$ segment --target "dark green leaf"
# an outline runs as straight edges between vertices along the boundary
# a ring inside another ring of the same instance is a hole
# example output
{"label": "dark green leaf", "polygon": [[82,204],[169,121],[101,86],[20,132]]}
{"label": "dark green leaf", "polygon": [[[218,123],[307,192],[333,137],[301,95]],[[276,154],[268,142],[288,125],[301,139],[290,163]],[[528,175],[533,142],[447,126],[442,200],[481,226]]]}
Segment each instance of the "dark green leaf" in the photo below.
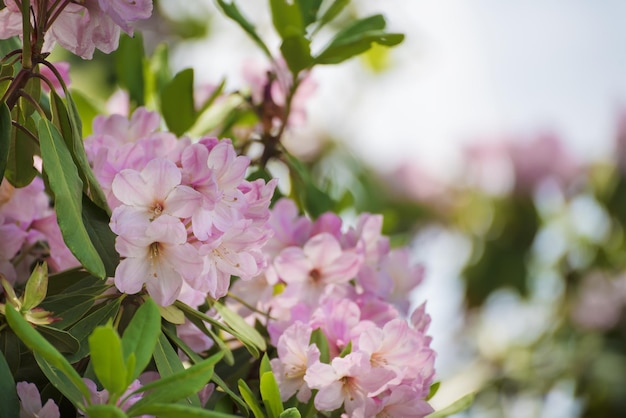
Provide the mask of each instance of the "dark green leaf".
{"label": "dark green leaf", "polygon": [[97,404],[86,407],[86,415],[90,418],[126,418],[129,416],[127,414],[115,405],[103,404]]}
{"label": "dark green leaf", "polygon": [[285,153],[287,163],[291,170],[290,172],[293,185],[292,190],[295,198],[300,204],[302,208],[308,212],[311,216],[315,218],[319,216],[323,213],[332,210],[335,204],[329,195],[321,190],[314,182],[312,177],[304,165],[297,159]]}
{"label": "dark green leaf", "polygon": [[279,387],[272,371],[261,374],[260,387],[261,396],[267,411],[269,418],[278,418],[283,411],[284,410],[280,395]]}
{"label": "dark green leaf", "polygon": [[63,356],[59,351],[58,351],[25,320],[10,304],[5,304],[5,313],[7,321],[15,333],[27,347],[40,356],[52,366],[60,370],[84,396],[89,397],[89,391],[80,376],[67,360]]}
{"label": "dark green leaf", "polygon": [[115,242],[116,236],[109,227],[110,219],[106,212],[89,199],[84,193],[82,199],[82,219],[90,239],[104,263],[106,277],[114,277],[116,269],[121,258],[115,249]]}
{"label": "dark green leaf", "polygon": [[239,391],[256,418],[266,418],[266,416],[263,412],[254,394],[245,381],[239,378],[238,385]]}
{"label": "dark green leaf", "polygon": [[126,375],[126,363],[122,349],[122,343],[120,338],[110,323],[105,326],[97,327],[88,338],[91,360],[95,374],[104,387],[111,394],[121,395],[128,388],[129,381]]}
{"label": "dark green leaf", "polygon": [[4,176],[5,170],[7,166],[8,157],[11,145],[11,132],[12,128],[11,119],[11,114],[6,103],[1,103],[0,106],[0,181]]}
{"label": "dark green leaf", "polygon": [[[157,416],[160,418],[235,418],[238,416],[220,412],[207,410],[195,407],[178,404],[155,403],[144,406],[141,413],[144,414]],[[138,414],[136,413],[130,416],[135,416]]]}
{"label": "dark green leaf", "polygon": [[158,338],[153,354],[157,369],[161,377],[164,378],[175,374],[185,369],[176,352],[172,347],[166,336],[162,332]]}
{"label": "dark green leaf", "polygon": [[320,29],[325,25],[334,19],[350,2],[350,0],[335,0],[331,6],[327,9],[319,20],[317,25],[314,32],[316,32]]}
{"label": "dark green leaf", "polygon": [[118,83],[128,91],[131,99],[136,106],[143,106],[145,101],[144,88],[143,59],[144,55],[143,38],[137,34],[132,38],[124,34],[120,38],[119,46],[115,53],[115,71]]}
{"label": "dark green leaf", "polygon": [[3,354],[0,350],[0,417],[19,417],[20,405],[16,390],[16,385],[12,375],[11,371]]}
{"label": "dark green leaf", "polygon": [[149,363],[156,344],[160,334],[161,323],[161,319],[158,308],[152,299],[147,299],[144,303],[135,313],[131,321],[125,330],[122,339],[122,343],[124,358],[127,359],[131,353],[135,353],[136,361],[133,375],[128,377],[128,383],[136,379]]}
{"label": "dark green leaf", "polygon": [[57,368],[53,366],[42,356],[36,353],[35,352],[34,357],[37,364],[41,370],[53,386],[76,406],[78,406],[84,403],[85,395],[76,385],[74,381],[69,379],[66,375]]}
{"label": "dark green leaf", "polygon": [[82,122],[75,103],[69,91],[66,92],[67,107],[59,95],[55,92],[51,90],[51,107],[53,118],[53,123],[58,129],[65,142],[68,149],[76,166],[83,185],[83,191],[92,201],[110,215],[110,210],[104,194],[89,164],[82,139]]}
{"label": "dark green leaf", "polygon": [[20,368],[21,360],[21,344],[19,339],[9,328],[0,332],[0,350],[4,355],[12,374],[15,375]]}
{"label": "dark green leaf", "polygon": [[296,36],[291,36],[284,39],[281,45],[281,52],[292,74],[296,75],[301,71],[310,67],[313,62],[310,52],[310,41],[302,36],[294,35]]}
{"label": "dark green leaf", "polygon": [[162,90],[160,99],[162,114],[169,130],[179,136],[183,135],[195,123],[197,116],[194,103],[193,92],[194,88],[193,84],[194,76],[193,69],[186,69],[175,75],[174,79]]}
{"label": "dark green leaf", "polygon": [[80,136],[82,138],[92,134],[93,119],[99,115],[104,113],[103,109],[95,104],[93,99],[88,97],[80,91],[76,90],[72,90],[69,96],[71,101],[72,100],[81,119],[80,124],[81,125]]}
{"label": "dark green leaf", "polygon": [[90,239],[82,219],[82,183],[69,151],[66,146],[56,127],[43,118],[39,123],[39,134],[44,171],[46,174],[55,199],[55,209],[59,225],[65,241],[68,247],[85,268],[97,277],[105,278],[106,274],[102,260]]}
{"label": "dark green leaf", "polygon": [[239,25],[251,38],[261,49],[265,53],[267,57],[271,59],[273,58],[271,53],[263,41],[256,32],[256,29],[241,13],[234,2],[228,3],[223,0],[217,0],[218,4],[227,17],[239,24]]}
{"label": "dark green leaf", "polygon": [[222,358],[222,354],[218,353],[184,370],[145,385],[138,389],[135,393],[145,392],[144,396],[133,405],[128,411],[129,414],[143,414],[142,407],[152,403],[161,402],[166,403],[175,402],[190,396],[195,396],[209,381],[213,373],[215,364]]}
{"label": "dark green leaf", "polygon": [[57,318],[60,318],[60,320],[52,324],[53,327],[59,329],[66,329],[71,326],[82,317],[86,313],[90,310],[94,303],[94,299],[88,295],[85,300],[79,303],[75,299],[73,305],[66,310],[62,311],[55,311],[53,315]]}
{"label": "dark green leaf", "polygon": [[76,353],[68,357],[69,361],[74,362],[83,358],[88,354],[89,350],[87,340],[88,337],[97,326],[106,324],[108,320],[114,318],[117,314],[119,310],[121,302],[119,298],[104,304],[98,305],[97,309],[79,321],[68,330],[80,343],[80,348]]}
{"label": "dark green leaf", "polygon": [[372,44],[375,43],[386,46],[393,46],[399,44],[404,39],[404,35],[400,34],[392,34],[384,32],[386,24],[384,17],[381,15],[376,15],[365,18],[356,21],[336,34],[330,43],[314,60],[316,64],[336,64],[344,61],[354,56],[362,53],[370,49]]}
{"label": "dark green leaf", "polygon": [[[33,159],[34,155],[39,154],[39,147],[35,138],[21,129],[14,126],[11,131],[11,139],[9,153],[5,172],[5,176],[10,183],[17,188],[24,187],[30,184],[37,175],[38,171],[33,164]],[[20,120],[21,125],[25,128],[29,130],[32,135],[36,135],[36,128],[31,117],[26,120]]]}
{"label": "dark green leaf", "polygon": [[80,345],[77,339],[68,332],[60,329],[43,325],[37,327],[37,330],[58,350],[63,353],[68,353],[73,354],[79,350]]}
{"label": "dark green leaf", "polygon": [[303,22],[301,13],[297,3],[286,0],[270,0],[271,11],[272,15],[272,21],[275,28],[282,40],[294,36],[304,36],[305,32],[305,28]]}
{"label": "dark green leaf", "polygon": [[306,27],[315,21],[319,10],[323,0],[297,0],[298,5],[300,10],[304,26]]}

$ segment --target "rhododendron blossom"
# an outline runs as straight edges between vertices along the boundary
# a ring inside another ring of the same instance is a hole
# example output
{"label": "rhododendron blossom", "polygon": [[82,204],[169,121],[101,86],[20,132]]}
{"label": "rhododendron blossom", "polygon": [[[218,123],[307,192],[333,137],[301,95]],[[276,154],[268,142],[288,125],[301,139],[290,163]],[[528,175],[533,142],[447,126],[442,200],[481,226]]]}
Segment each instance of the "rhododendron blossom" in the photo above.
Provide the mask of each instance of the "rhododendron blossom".
{"label": "rhododendron blossom", "polygon": [[48,399],[43,407],[39,391],[34,383],[22,382],[18,382],[16,386],[17,394],[20,400],[20,418],[60,418],[60,412],[58,407],[52,399]]}

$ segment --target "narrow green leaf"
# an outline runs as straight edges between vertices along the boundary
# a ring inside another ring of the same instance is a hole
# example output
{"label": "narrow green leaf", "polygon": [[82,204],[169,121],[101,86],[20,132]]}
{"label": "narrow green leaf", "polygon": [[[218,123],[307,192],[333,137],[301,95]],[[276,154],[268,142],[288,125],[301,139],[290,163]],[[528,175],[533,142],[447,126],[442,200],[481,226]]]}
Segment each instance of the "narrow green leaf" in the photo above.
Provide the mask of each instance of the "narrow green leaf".
{"label": "narrow green leaf", "polygon": [[68,353],[73,354],[79,350],[80,345],[77,339],[68,332],[60,329],[43,325],[41,325],[36,328],[56,349],[63,353]]}
{"label": "narrow green leaf", "polygon": [[88,339],[91,359],[94,371],[99,380],[105,388],[113,395],[120,395],[127,389],[128,385],[126,373],[126,365],[123,353],[121,339],[110,323],[105,326],[97,327],[93,332]]}
{"label": "narrow green leaf", "polygon": [[34,356],[36,363],[52,385],[77,407],[84,404],[86,398],[84,393],[62,372],[57,368],[53,366],[44,358],[35,352]]}
{"label": "narrow green leaf", "polygon": [[152,299],[148,299],[144,303],[135,313],[131,321],[125,330],[122,339],[122,343],[124,358],[127,360],[131,353],[135,353],[136,361],[132,375],[128,377],[127,385],[136,379],[149,363],[160,335],[161,319],[157,306]]}
{"label": "narrow green leaf", "polygon": [[6,103],[0,103],[0,179],[4,178],[5,170],[7,166],[8,158],[11,145],[11,132],[12,128],[11,119],[11,114]]}
{"label": "narrow green leaf", "polygon": [[115,405],[105,404],[97,404],[86,407],[86,415],[90,418],[126,418],[129,416],[127,414]]}
{"label": "narrow green leaf", "polygon": [[39,134],[43,166],[55,199],[55,209],[59,225],[65,241],[68,247],[85,268],[97,277],[105,278],[106,274],[103,263],[97,251],[91,241],[82,220],[82,184],[70,153],[56,127],[43,118],[39,123]]}
{"label": "narrow green leaf", "polygon": [[60,370],[85,397],[89,397],[89,391],[80,376],[67,360],[63,356],[59,351],[58,351],[25,320],[10,304],[5,304],[5,311],[6,318],[9,325],[26,346],[53,366]]}
{"label": "narrow green leaf", "polygon": [[76,304],[70,308],[66,310],[54,313],[54,317],[60,318],[60,320],[50,325],[53,327],[59,329],[66,329],[75,324],[78,320],[82,318],[84,314],[88,312],[94,304],[94,300],[92,297],[88,297],[87,299],[81,302]]}
{"label": "narrow green leaf", "polygon": [[175,75],[174,79],[162,90],[160,99],[162,115],[170,131],[180,136],[189,130],[195,122],[197,117],[193,96],[193,92],[194,88],[193,84],[194,76],[193,69],[186,69]]}
{"label": "narrow green leaf", "polygon": [[143,40],[140,35],[136,34],[132,38],[124,34],[120,38],[119,46],[115,53],[115,73],[119,84],[129,92],[130,98],[136,106],[140,106],[144,105],[145,96],[144,87],[143,61],[144,55]]}
{"label": "narrow green leaf", "polygon": [[76,112],[69,112],[72,114],[80,115],[80,125],[79,123],[80,129],[78,131],[80,137],[84,138],[92,134],[93,119],[97,116],[105,113],[105,111],[101,105],[101,104],[94,102],[93,97],[87,97],[86,94],[80,91],[72,89],[69,95],[66,94],[68,102],[73,102],[73,106],[76,108]]}
{"label": "narrow green leaf", "polygon": [[292,407],[285,410],[280,414],[279,418],[301,418],[301,415],[298,409],[294,407]]}
{"label": "narrow green leaf", "polygon": [[343,348],[339,356],[339,357],[343,358],[344,357],[352,352],[352,341],[349,341],[347,345]]}
{"label": "narrow green leaf", "polygon": [[83,185],[83,192],[98,206],[109,215],[110,209],[106,200],[106,197],[99,184],[89,164],[84,147],[82,136],[82,121],[71,93],[66,90],[66,96],[67,106],[61,97],[56,92],[51,91],[50,98],[51,102],[50,105],[54,124],[63,138],[76,166]]}
{"label": "narrow green leaf", "polygon": [[271,372],[266,372],[261,376],[260,387],[261,397],[268,413],[268,418],[278,418],[283,411],[284,410],[280,395],[279,388],[273,373]]}
{"label": "narrow green leaf", "polygon": [[319,20],[314,32],[318,31],[324,26],[335,18],[350,2],[350,0],[335,0],[331,6],[327,9]]}
{"label": "narrow green leaf", "polygon": [[164,334],[160,334],[155,347],[153,355],[159,374],[163,378],[173,375],[185,369],[180,359]]}
{"label": "narrow green leaf", "polygon": [[[149,405],[143,406],[141,414],[157,416],[160,418],[236,418],[238,416],[216,411],[212,411],[194,407],[178,404],[154,403]],[[137,416],[138,412],[135,412],[132,416]]]}
{"label": "narrow green leaf", "polygon": [[242,317],[220,302],[215,302],[212,306],[222,318],[226,324],[230,326],[235,332],[235,336],[241,339],[244,344],[248,343],[251,344],[262,351],[266,351],[266,342],[262,335],[253,327],[245,321]]}
{"label": "narrow green leaf", "polygon": [[320,362],[328,364],[330,363],[329,344],[327,338],[321,329],[322,328],[316,328],[311,334],[310,340],[310,344],[315,344],[320,351]]}
{"label": "narrow green leaf", "polygon": [[304,26],[307,27],[317,19],[317,15],[323,0],[296,0],[300,10]]}
{"label": "narrow green leaf", "polygon": [[327,47],[323,52],[314,59],[315,64],[337,64],[362,53],[370,49],[373,43],[389,47],[400,44],[404,39],[404,34],[388,33],[381,31],[367,32],[344,41],[338,44]]}
{"label": "narrow green leaf", "polygon": [[116,316],[119,310],[121,302],[119,298],[105,304],[102,304],[95,310],[87,316],[75,323],[68,331],[79,341],[80,345],[79,351],[68,357],[69,362],[75,362],[85,357],[89,351],[87,338],[97,326],[106,324],[108,321]]}
{"label": "narrow green leaf", "polygon": [[259,376],[261,376],[265,373],[268,372],[272,372],[272,369],[270,361],[268,356],[265,352],[261,360],[259,368]]}
{"label": "narrow green leaf", "polygon": [[0,350],[4,355],[9,368],[12,374],[15,375],[20,368],[21,362],[21,352],[22,346],[19,338],[9,328],[0,333]]}
{"label": "narrow green leaf", "polygon": [[266,418],[266,416],[262,410],[261,407],[257,401],[256,397],[245,381],[239,378],[238,385],[239,391],[256,418]]}
{"label": "narrow green leaf", "polygon": [[435,412],[428,416],[428,418],[444,418],[456,414],[465,410],[471,406],[473,402],[474,398],[474,393],[470,393],[454,402],[447,407],[441,410]]}
{"label": "narrow green leaf", "polygon": [[256,28],[244,17],[234,2],[228,3],[223,0],[217,0],[218,4],[226,16],[236,22],[250,37],[261,49],[265,53],[268,58],[273,59],[272,55],[268,48],[256,32]]}
{"label": "narrow green leaf", "polygon": [[19,417],[20,405],[16,390],[16,385],[12,375],[11,371],[3,354],[0,350],[0,416],[5,417]]}
{"label": "narrow green leaf", "polygon": [[133,393],[138,393],[145,392],[144,396],[135,403],[128,411],[129,415],[137,414],[135,415],[143,414],[142,407],[153,403],[160,402],[164,403],[175,402],[198,393],[209,381],[213,373],[215,364],[222,358],[222,354],[218,353],[203,361],[177,373],[150,383],[143,386]]}

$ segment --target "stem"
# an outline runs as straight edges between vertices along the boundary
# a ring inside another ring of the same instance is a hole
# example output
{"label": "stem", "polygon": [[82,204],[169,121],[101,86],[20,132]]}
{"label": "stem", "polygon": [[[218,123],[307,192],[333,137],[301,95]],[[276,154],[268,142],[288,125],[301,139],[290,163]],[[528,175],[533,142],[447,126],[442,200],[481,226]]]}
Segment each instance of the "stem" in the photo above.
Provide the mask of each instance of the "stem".
{"label": "stem", "polygon": [[18,49],[14,50],[5,55],[1,60],[0,58],[0,64],[4,64],[7,60],[15,55],[21,54],[22,53],[22,49]]}
{"label": "stem", "polygon": [[30,0],[22,0],[21,7],[22,20],[23,38],[23,46],[22,65],[23,69],[30,70],[32,67],[31,33],[30,12]]}
{"label": "stem", "polygon": [[17,122],[13,121],[12,120],[12,125],[26,134],[28,138],[32,140],[36,145],[39,145],[38,138],[31,132],[26,128]]}
{"label": "stem", "polygon": [[21,90],[17,92],[18,97],[23,97],[23,98],[30,102],[40,115],[40,116],[46,120],[47,116],[45,112],[34,98],[24,91],[22,90]]}
{"label": "stem", "polygon": [[59,82],[66,96],[66,97],[70,95],[68,88],[60,73],[55,66],[51,63],[44,59],[41,59],[36,62],[44,65],[53,72],[53,73]]}

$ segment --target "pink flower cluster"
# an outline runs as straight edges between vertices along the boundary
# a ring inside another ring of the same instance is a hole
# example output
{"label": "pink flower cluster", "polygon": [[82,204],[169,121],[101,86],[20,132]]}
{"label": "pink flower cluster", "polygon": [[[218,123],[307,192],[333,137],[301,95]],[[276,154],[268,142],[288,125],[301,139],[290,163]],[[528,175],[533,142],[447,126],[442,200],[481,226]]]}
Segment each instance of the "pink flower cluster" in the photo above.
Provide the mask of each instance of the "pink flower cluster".
{"label": "pink flower cluster", "polygon": [[[152,0],[75,0],[71,1],[29,0],[36,20],[46,19],[46,28],[44,50],[50,50],[56,41],[66,49],[86,59],[91,59],[96,48],[108,54],[117,48],[121,29],[130,35],[134,34],[132,24],[136,21],[149,18],[152,13]],[[15,0],[4,1],[6,7],[0,11],[0,38],[5,39],[15,36],[22,35],[22,20],[19,2]],[[42,2],[46,13],[44,17],[39,14]]]}
{"label": "pink flower cluster", "polygon": [[[314,389],[318,390],[313,403],[319,411],[334,411],[342,406],[349,417],[422,417],[433,411],[425,400],[434,377],[435,354],[426,333],[430,320],[423,305],[413,312],[409,321],[403,318],[408,312],[410,291],[422,281],[422,268],[410,263],[408,249],[390,250],[388,239],[381,234],[382,216],[362,214],[355,227],[342,233],[342,221],[336,214],[326,213],[314,222],[298,214],[295,204],[288,200],[280,200],[275,204],[270,221],[275,233],[264,249],[270,261],[265,273],[248,282],[237,281],[231,292],[271,317],[267,326],[272,342],[277,348],[278,356],[271,363],[284,401],[295,395],[302,402],[308,401]],[[311,342],[311,333],[319,328],[328,340],[330,363],[321,362],[320,348]],[[253,314],[254,319],[264,320],[262,315]]]}
{"label": "pink flower cluster", "polygon": [[50,207],[49,198],[44,189],[44,184],[42,178],[36,177],[28,186],[16,189],[5,178],[0,185],[0,253],[0,271],[12,284],[26,281],[30,275],[33,263],[39,261],[47,261],[50,271],[59,271],[80,265],[63,241],[54,210]]}
{"label": "pink flower cluster", "polygon": [[161,121],[158,115],[140,108],[128,119],[119,115],[95,118],[94,134],[85,140],[86,149],[95,173],[113,209],[110,227],[117,234],[116,249],[123,259],[116,270],[114,281],[117,288],[124,293],[138,293],[145,284],[149,294],[162,306],[170,305],[178,298],[194,306],[200,305],[208,293],[213,299],[227,295],[231,274],[246,280],[258,275],[265,265],[261,248],[272,233],[266,222],[270,217],[269,206],[276,182],[245,181],[249,160],[246,156],[237,156],[231,141],[205,138],[194,144],[187,138],[178,139],[171,133],[157,131]]}

